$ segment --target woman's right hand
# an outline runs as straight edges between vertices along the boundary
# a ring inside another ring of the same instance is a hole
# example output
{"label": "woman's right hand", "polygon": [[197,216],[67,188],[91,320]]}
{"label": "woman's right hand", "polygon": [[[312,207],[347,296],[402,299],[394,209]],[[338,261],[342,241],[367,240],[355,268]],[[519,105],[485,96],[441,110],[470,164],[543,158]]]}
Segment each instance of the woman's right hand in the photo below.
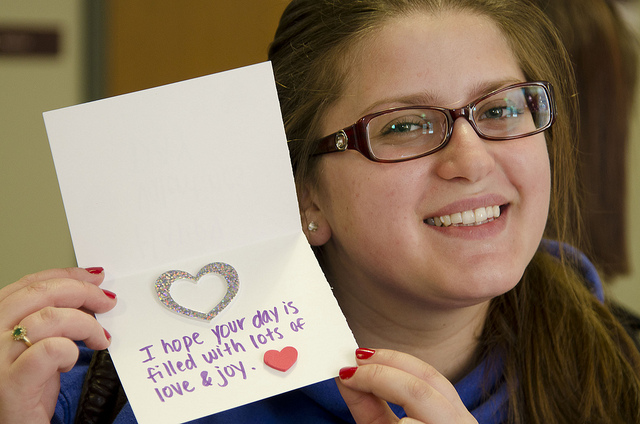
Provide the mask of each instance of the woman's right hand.
{"label": "woman's right hand", "polygon": [[[358,348],[356,352],[357,367],[343,368],[337,381],[338,387],[356,423],[369,424],[397,423],[428,424],[444,423],[467,424],[477,424],[476,420],[466,408],[454,386],[443,375],[430,365],[411,355],[397,351],[381,349],[377,350]],[[390,408],[387,401],[402,406],[407,416],[400,420]]]}
{"label": "woman's right hand", "polygon": [[[89,348],[98,350],[107,348],[110,343],[109,333],[97,322],[93,314],[107,312],[115,306],[116,301],[114,293],[98,288],[105,276],[101,268],[82,269],[78,268],[48,270],[27,276],[0,290],[0,423],[49,423],[53,415],[60,388],[60,373],[70,370],[77,360],[79,351],[74,341],[84,341]],[[25,327],[31,346],[21,340],[15,341],[12,334],[16,325]]]}

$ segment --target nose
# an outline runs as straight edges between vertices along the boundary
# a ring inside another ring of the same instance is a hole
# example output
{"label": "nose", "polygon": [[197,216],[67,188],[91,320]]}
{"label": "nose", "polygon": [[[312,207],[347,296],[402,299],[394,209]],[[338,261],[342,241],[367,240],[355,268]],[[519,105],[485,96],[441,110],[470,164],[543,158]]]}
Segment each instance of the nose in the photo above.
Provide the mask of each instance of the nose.
{"label": "nose", "polygon": [[479,137],[469,122],[465,117],[458,117],[454,122],[451,137],[447,145],[439,152],[436,155],[438,161],[437,168],[437,174],[442,178],[448,180],[457,180],[472,182],[477,182],[486,176],[495,167],[495,160],[489,149],[487,142]]}

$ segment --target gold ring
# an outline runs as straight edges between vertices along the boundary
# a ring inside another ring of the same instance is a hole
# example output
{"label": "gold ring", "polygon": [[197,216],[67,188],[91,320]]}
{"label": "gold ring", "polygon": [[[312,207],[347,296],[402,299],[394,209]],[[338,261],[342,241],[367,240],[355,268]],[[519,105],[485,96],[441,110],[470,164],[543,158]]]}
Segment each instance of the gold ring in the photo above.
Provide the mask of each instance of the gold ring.
{"label": "gold ring", "polygon": [[25,327],[18,325],[16,325],[13,330],[12,333],[13,339],[17,341],[22,341],[28,346],[26,347],[31,347],[32,345],[31,341],[26,337],[27,331]]}

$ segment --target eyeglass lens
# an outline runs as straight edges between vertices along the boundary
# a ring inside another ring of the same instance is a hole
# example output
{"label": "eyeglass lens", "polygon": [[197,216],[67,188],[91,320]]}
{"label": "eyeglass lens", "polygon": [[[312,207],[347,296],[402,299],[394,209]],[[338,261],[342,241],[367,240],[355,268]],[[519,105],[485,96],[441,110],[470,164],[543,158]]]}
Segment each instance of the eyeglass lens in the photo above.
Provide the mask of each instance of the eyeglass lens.
{"label": "eyeglass lens", "polygon": [[[382,114],[371,119],[367,128],[371,151],[378,159],[389,160],[418,156],[438,148],[446,140],[450,124],[446,111],[437,109],[423,108],[419,109],[404,109]],[[469,119],[479,136],[497,139],[508,139],[526,136],[549,124],[551,117],[550,101],[545,88],[535,85],[516,87],[498,92],[477,102],[474,107],[472,103]]]}

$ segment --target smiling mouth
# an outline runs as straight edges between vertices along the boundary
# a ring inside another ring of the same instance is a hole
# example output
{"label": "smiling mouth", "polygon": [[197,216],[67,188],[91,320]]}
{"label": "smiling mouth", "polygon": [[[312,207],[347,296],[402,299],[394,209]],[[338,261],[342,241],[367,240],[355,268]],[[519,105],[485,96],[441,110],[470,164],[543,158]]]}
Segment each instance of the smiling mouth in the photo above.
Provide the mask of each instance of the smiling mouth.
{"label": "smiling mouth", "polygon": [[424,220],[425,223],[432,226],[442,227],[457,226],[475,226],[484,224],[492,221],[496,219],[501,215],[500,205],[494,205],[455,213],[441,216],[428,218]]}

